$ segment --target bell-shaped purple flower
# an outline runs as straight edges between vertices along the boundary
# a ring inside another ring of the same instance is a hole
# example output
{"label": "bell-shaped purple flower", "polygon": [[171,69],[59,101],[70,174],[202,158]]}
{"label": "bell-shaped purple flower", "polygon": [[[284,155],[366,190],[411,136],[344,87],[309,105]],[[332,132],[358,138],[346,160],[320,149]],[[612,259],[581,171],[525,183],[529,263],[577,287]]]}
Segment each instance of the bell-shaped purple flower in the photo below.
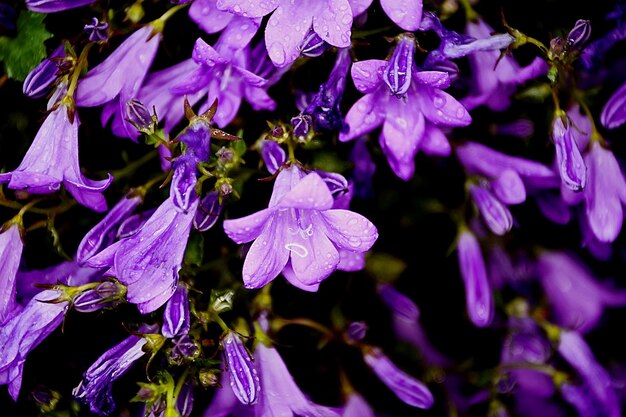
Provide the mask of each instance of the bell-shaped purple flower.
{"label": "bell-shaped purple flower", "polygon": [[473,233],[467,230],[463,230],[460,235],[457,244],[457,250],[460,272],[464,283],[467,307],[467,311],[471,321],[478,327],[484,327],[489,325],[493,319],[494,311],[494,306],[493,293],[488,279],[485,265],[479,242]]}
{"label": "bell-shaped purple flower", "polygon": [[126,372],[139,359],[147,353],[143,348],[148,341],[147,339],[139,336],[131,335],[120,343],[107,351],[96,360],[83,375],[83,377],[78,386],[74,388],[73,395],[82,403],[89,405],[91,412],[103,416],[109,415],[113,412],[115,405],[112,393],[112,383]]}
{"label": "bell-shaped purple flower", "polygon": [[138,97],[140,88],[156,54],[161,37],[160,33],[155,34],[153,25],[146,25],[135,32],[129,37],[101,63],[89,71],[85,77],[79,80],[75,98],[78,107],[91,107],[105,105],[101,116],[103,125],[113,116],[112,132],[117,136],[135,139],[138,135],[137,129],[126,120],[126,105],[130,100]]}
{"label": "bell-shaped purple flower", "polygon": [[601,415],[611,417],[617,417],[621,416],[620,404],[611,382],[609,374],[596,360],[590,348],[579,333],[572,331],[561,331],[559,342],[557,349],[561,355],[576,371],[580,377],[584,390],[579,391],[592,402],[598,411],[596,415]]}
{"label": "bell-shaped purple flower", "polygon": [[363,216],[348,210],[333,209],[334,200],[328,186],[317,173],[313,172],[307,175],[297,165],[282,170],[278,174],[268,208],[243,218],[224,221],[224,230],[231,239],[240,244],[254,241],[247,254],[243,268],[244,285],[248,288],[260,288],[273,279],[288,266],[294,272],[285,276],[298,287],[311,287],[316,291],[316,286],[336,269],[340,261],[339,249],[360,253],[369,250],[379,236],[375,226]]}
{"label": "bell-shaped purple flower", "polygon": [[6,229],[0,232],[0,327],[8,321],[14,316],[18,307],[16,304],[16,275],[20,263],[23,246],[20,234],[20,226],[13,224]]}
{"label": "bell-shaped purple flower", "polygon": [[623,211],[622,204],[626,204],[626,183],[617,160],[612,152],[603,147],[599,142],[595,141],[590,144],[590,149],[585,156],[585,160],[588,171],[588,183],[584,191],[585,210],[590,229],[600,242],[613,242],[619,234],[623,223]]}
{"label": "bell-shaped purple flower", "polygon": [[[472,88],[469,96],[461,101],[466,108],[471,109],[484,104],[494,111],[503,111],[510,105],[510,97],[515,91],[517,86],[546,73],[548,68],[543,58],[538,57],[527,66],[522,68],[510,57],[501,58],[498,50],[486,50],[472,53],[469,57],[473,77]],[[468,22],[466,29],[467,34],[477,39],[489,38],[494,31],[491,27],[482,20],[475,22]]]}
{"label": "bell-shaped purple flower", "polygon": [[572,134],[573,127],[568,119],[562,120],[567,117],[563,114],[558,114],[553,123],[552,130],[552,135],[556,152],[556,160],[560,175],[564,185],[568,188],[574,191],[580,191],[585,187],[587,180],[587,170],[580,151],[576,142]]}
{"label": "bell-shaped purple flower", "polygon": [[268,21],[265,31],[265,42],[269,56],[274,64],[278,67],[283,67],[292,63],[300,54],[300,46],[311,28],[326,42],[336,47],[343,48],[350,46],[350,41],[353,13],[349,0],[307,0],[298,3],[287,0],[274,0],[263,2],[252,2],[236,0],[217,0],[217,8],[244,17],[258,18],[272,13]]}
{"label": "bell-shaped purple flower", "polygon": [[62,44],[52,52],[52,53],[30,72],[24,81],[23,88],[23,93],[27,96],[33,98],[40,98],[47,94],[51,86],[57,79],[57,74],[59,70],[59,64],[58,60],[65,56],[64,50],[65,46]]}
{"label": "bell-shaped purple flower", "polygon": [[173,171],[174,171],[171,184],[170,192],[174,203],[177,208],[183,211],[188,211],[191,205],[197,198],[195,189],[197,182],[196,172],[197,172],[196,166],[199,161],[190,153],[186,153],[175,160],[172,164]]}
{"label": "bell-shaped purple flower", "polygon": [[176,290],[166,304],[163,316],[163,325],[160,332],[167,338],[172,338],[179,336],[188,332],[190,327],[190,317],[188,293],[187,287],[184,285],[178,285]]}
{"label": "bell-shaped purple flower", "polygon": [[[352,106],[345,119],[351,129],[346,133],[341,133],[339,137],[341,141],[351,140],[370,132],[382,124],[383,128],[379,140],[382,149],[392,169],[397,176],[405,180],[411,179],[414,172],[414,157],[422,144],[433,145],[440,142],[448,143],[439,127],[454,127],[470,125],[471,118],[463,106],[451,96],[441,90],[450,86],[450,79],[447,73],[436,71],[419,71],[413,69],[409,87],[404,97],[396,97],[382,76],[392,63],[379,60],[367,60],[354,63],[351,69],[352,78],[357,89],[365,95]],[[407,46],[414,39],[409,35],[401,35],[397,48],[411,48]],[[404,90],[403,86],[397,85],[392,88]],[[430,149],[443,147],[434,146]]]}
{"label": "bell-shaped purple flower", "polygon": [[127,301],[138,305],[139,312],[146,314],[155,310],[167,302],[176,290],[178,282],[178,272],[181,268],[184,253],[198,202],[196,197],[187,212],[179,211],[171,196],[163,202],[138,232],[115,243],[87,261],[87,265],[95,267],[111,267],[107,274],[114,277],[127,286]]}
{"label": "bell-shaped purple flower", "polygon": [[626,82],[618,89],[617,89],[606,103],[602,111],[600,118],[602,125],[609,129],[616,128],[626,122]]}
{"label": "bell-shaped purple flower", "polygon": [[29,10],[40,13],[51,13],[58,12],[91,4],[95,2],[95,0],[26,0],[26,6]]}
{"label": "bell-shaped purple flower", "polygon": [[261,389],[260,381],[253,358],[239,337],[235,332],[228,331],[221,342],[224,350],[227,367],[230,379],[230,385],[236,397],[242,404],[251,405],[257,403]]}
{"label": "bell-shaped purple flower", "polygon": [[429,389],[420,381],[401,370],[379,349],[374,348],[364,354],[364,359],[366,363],[389,389],[393,391],[396,396],[405,403],[414,407],[426,409],[431,407],[434,403],[434,399]]}
{"label": "bell-shaped purple flower", "polygon": [[326,42],[314,31],[311,28],[308,33],[304,38],[299,48],[301,55],[308,57],[316,57],[321,55],[332,46]]}
{"label": "bell-shaped purple flower", "polygon": [[143,196],[139,194],[134,194],[130,193],[122,198],[109,212],[105,217],[84,236],[78,247],[76,255],[76,261],[82,265],[90,258],[112,243],[115,239],[118,226],[143,202]]}
{"label": "bell-shaped purple flower", "polygon": [[482,185],[474,185],[470,187],[470,193],[474,202],[478,208],[481,216],[491,231],[497,235],[502,236],[512,228],[513,222],[512,216],[507,206],[502,202],[486,187]]}
{"label": "bell-shaped purple flower", "polygon": [[30,301],[22,311],[0,328],[0,385],[9,384],[9,393],[13,399],[17,400],[21,386],[23,369],[27,355],[61,324],[68,307],[68,302],[49,302],[58,298],[61,293],[53,290],[46,290],[41,292]]}
{"label": "bell-shaped purple flower", "polygon": [[537,265],[538,276],[551,305],[554,322],[564,327],[584,333],[594,328],[601,318],[604,307],[617,307],[626,305],[626,291],[616,289],[599,282],[591,273],[588,268],[573,256],[564,253],[552,252],[545,252],[540,255]]}
{"label": "bell-shaped purple flower", "polygon": [[45,194],[57,191],[62,183],[72,196],[81,204],[96,211],[106,211],[106,202],[102,193],[112,181],[113,177],[109,174],[108,179],[99,181],[89,180],[82,175],[78,160],[78,130],[79,122],[78,117],[75,113],[73,123],[68,116],[69,109],[65,104],[61,104],[50,113],[43,123],[30,147],[19,166],[12,172],[0,174],[0,183],[8,183],[8,188],[13,189],[24,190],[34,194]]}

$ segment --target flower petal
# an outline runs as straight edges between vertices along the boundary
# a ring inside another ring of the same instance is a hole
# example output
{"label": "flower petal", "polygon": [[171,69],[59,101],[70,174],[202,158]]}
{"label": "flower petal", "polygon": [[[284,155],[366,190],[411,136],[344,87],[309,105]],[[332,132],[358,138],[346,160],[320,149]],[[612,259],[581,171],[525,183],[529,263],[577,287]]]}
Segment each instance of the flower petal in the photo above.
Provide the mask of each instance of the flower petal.
{"label": "flower petal", "polygon": [[332,209],[321,213],[326,229],[326,235],[339,249],[343,249],[354,252],[364,252],[370,249],[378,237],[378,233],[376,227],[365,217],[357,213],[348,210],[338,209]]}
{"label": "flower petal", "polygon": [[313,15],[313,29],[323,40],[334,46],[342,48],[350,46],[351,29],[353,17],[351,8],[348,0],[327,0],[326,7],[322,7],[321,11],[318,12]]}
{"label": "flower petal", "polygon": [[209,34],[220,32],[226,27],[233,18],[232,14],[217,9],[215,0],[195,0],[191,5],[188,13],[191,20],[195,22],[202,30]]}
{"label": "flower petal", "polygon": [[374,92],[381,84],[382,74],[388,63],[387,61],[373,59],[353,63],[351,67],[351,74],[353,82],[358,91],[365,94]]}
{"label": "flower petal", "polygon": [[422,11],[423,7],[422,0],[381,0],[380,2],[383,9],[389,18],[401,28],[407,31],[414,31],[419,28],[422,18]]}
{"label": "flower petal", "polygon": [[278,7],[280,0],[254,1],[249,1],[243,2],[239,0],[216,0],[216,7],[220,10],[246,17],[251,17],[253,18],[265,16]]}
{"label": "flower petal", "polygon": [[239,244],[247,243],[259,237],[259,236],[263,230],[268,219],[274,210],[270,209],[263,209],[263,210],[242,218],[236,219],[224,220],[223,224],[224,230],[228,237]]}
{"label": "flower petal", "polygon": [[300,2],[292,4],[288,2],[284,2],[277,8],[268,21],[265,32],[265,42],[269,56],[273,63],[278,67],[283,67],[291,63],[296,60],[300,54],[299,47],[301,43],[312,24],[313,16],[318,10],[317,4],[307,0],[301,0]]}
{"label": "flower petal", "polygon": [[282,242],[283,237],[287,234],[286,218],[287,214],[277,211],[268,220],[262,232],[254,242],[250,248],[246,256],[243,267],[243,279],[245,288],[259,288],[265,285],[276,277],[283,269],[289,259],[289,250],[285,249]]}
{"label": "flower petal", "polygon": [[324,210],[331,208],[334,202],[332,195],[325,182],[317,173],[312,172],[300,180],[289,192],[285,194],[276,207],[285,208]]}
{"label": "flower petal", "polygon": [[600,117],[602,125],[609,129],[615,128],[626,122],[626,82],[618,90],[614,92],[610,99],[608,100],[603,109]]}
{"label": "flower petal", "polygon": [[427,120],[437,125],[455,127],[469,125],[472,121],[471,117],[463,105],[450,95],[436,88],[428,87],[421,87],[417,96],[420,104],[420,108]]}
{"label": "flower petal", "polygon": [[341,132],[338,139],[343,142],[348,141],[370,132],[380,125],[384,119],[384,115],[383,110],[386,103],[382,102],[379,93],[371,93],[364,96],[355,103],[348,112],[345,118],[345,122],[350,126],[349,132]]}

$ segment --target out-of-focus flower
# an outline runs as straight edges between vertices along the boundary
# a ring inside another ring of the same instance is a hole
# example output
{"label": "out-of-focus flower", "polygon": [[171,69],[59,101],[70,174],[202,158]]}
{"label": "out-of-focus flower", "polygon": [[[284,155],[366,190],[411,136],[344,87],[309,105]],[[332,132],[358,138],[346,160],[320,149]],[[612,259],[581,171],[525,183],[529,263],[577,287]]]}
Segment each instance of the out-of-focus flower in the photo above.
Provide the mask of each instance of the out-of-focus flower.
{"label": "out-of-focus flower", "polygon": [[19,166],[12,172],[0,174],[0,183],[8,183],[8,188],[28,191],[33,194],[45,194],[57,191],[62,183],[72,196],[81,204],[96,211],[106,211],[106,202],[102,193],[112,182],[113,178],[109,173],[108,179],[97,181],[87,179],[82,175],[78,160],[78,129],[79,123],[78,116],[74,113],[74,120],[70,121],[68,105],[61,103],[44,121],[30,147]]}
{"label": "out-of-focus flower", "polygon": [[278,174],[268,208],[243,218],[224,221],[224,230],[231,239],[240,244],[255,240],[247,254],[243,268],[244,285],[248,288],[260,288],[273,279],[289,265],[294,274],[285,275],[295,286],[315,291],[320,282],[331,274],[338,266],[340,259],[338,249],[361,253],[370,249],[378,236],[377,230],[371,222],[361,215],[347,210],[333,209],[334,200],[326,184],[318,174],[313,172],[307,175],[297,165],[282,170]]}
{"label": "out-of-focus flower", "polygon": [[12,318],[18,307],[16,304],[16,274],[20,263],[23,247],[23,243],[20,234],[20,226],[17,224],[11,224],[8,228],[4,229],[0,228],[0,327]]}
{"label": "out-of-focus flower", "polygon": [[614,92],[603,108],[600,118],[602,125],[609,129],[616,128],[626,122],[626,82],[621,87]]}
{"label": "out-of-focus flower", "polygon": [[460,271],[465,287],[465,291],[467,307],[467,311],[471,321],[477,326],[482,327],[488,326],[492,321],[494,313],[494,303],[492,290],[489,282],[482,252],[478,241],[474,234],[467,230],[463,230],[460,235],[457,244],[457,251]]}
{"label": "out-of-focus flower", "polygon": [[83,6],[88,5],[95,2],[97,0],[26,0],[26,7],[30,10],[35,12],[44,13],[51,13],[58,12],[74,8]]}

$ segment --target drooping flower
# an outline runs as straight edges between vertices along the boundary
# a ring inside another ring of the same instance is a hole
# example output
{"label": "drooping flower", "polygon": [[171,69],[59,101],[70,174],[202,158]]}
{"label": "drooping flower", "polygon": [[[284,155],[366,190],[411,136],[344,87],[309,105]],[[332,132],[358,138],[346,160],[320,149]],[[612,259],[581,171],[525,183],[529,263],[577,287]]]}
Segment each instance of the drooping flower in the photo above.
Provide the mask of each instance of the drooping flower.
{"label": "drooping flower", "polygon": [[[466,108],[472,109],[484,104],[494,111],[502,111],[510,106],[510,97],[516,90],[518,86],[547,72],[548,67],[543,58],[537,57],[527,66],[522,68],[511,56],[500,59],[500,52],[495,49],[471,53],[469,59],[473,79],[471,93],[461,101]],[[477,39],[489,38],[494,31],[490,26],[481,19],[475,22],[468,22],[466,29],[467,34]]]}
{"label": "drooping flower", "polygon": [[109,415],[113,412],[115,405],[112,393],[112,383],[126,372],[138,360],[147,353],[143,348],[148,341],[146,338],[134,335],[131,335],[122,342],[108,350],[95,361],[83,375],[82,379],[72,393],[80,402],[89,405],[91,412],[103,416]]}
{"label": "drooping flower", "polygon": [[35,12],[44,13],[51,13],[58,12],[74,8],[83,6],[88,5],[95,2],[95,0],[26,0],[26,7],[30,10]]}
{"label": "drooping flower", "polygon": [[158,49],[162,33],[155,33],[154,25],[146,25],[135,32],[129,37],[101,63],[89,71],[86,76],[80,79],[76,93],[75,100],[78,107],[91,107],[104,105],[101,118],[103,125],[113,116],[112,131],[116,136],[134,139],[139,135],[136,128],[126,120],[126,106],[129,101],[137,96]]}
{"label": "drooping flower", "polygon": [[616,128],[626,122],[626,82],[621,87],[614,92],[603,108],[600,118],[602,125],[609,129]]}
{"label": "drooping flower", "polygon": [[474,234],[468,230],[463,230],[460,235],[457,244],[457,251],[460,271],[465,287],[467,310],[470,319],[476,326],[483,327],[487,326],[491,323],[494,313],[494,306],[493,293],[489,282],[482,252],[478,241]]}
{"label": "drooping flower", "polygon": [[594,328],[601,318],[604,308],[609,307],[616,307],[626,305],[626,291],[621,291],[599,282],[591,273],[585,265],[571,255],[555,252],[545,252],[540,255],[537,265],[537,271],[539,279],[548,297],[552,309],[553,319],[558,325],[584,333]]}
{"label": "drooping flower", "polygon": [[61,324],[64,315],[68,307],[68,302],[53,303],[49,301],[57,299],[61,293],[53,290],[46,290],[41,292],[26,305],[22,311],[0,328],[0,385],[9,384],[9,393],[13,399],[17,400],[21,386],[23,369],[27,355]]}
{"label": "drooping flower", "polygon": [[552,128],[552,135],[556,152],[556,160],[560,175],[564,185],[575,192],[584,189],[587,181],[587,170],[580,151],[573,135],[573,130],[577,128],[572,126],[571,122],[567,117],[564,112],[560,112],[555,117]]}
{"label": "drooping flower", "polygon": [[62,103],[51,112],[43,123],[30,147],[19,166],[12,172],[0,174],[0,183],[8,183],[8,188],[28,191],[33,194],[45,194],[57,191],[62,183],[72,196],[81,204],[96,211],[106,211],[106,202],[102,193],[112,181],[113,177],[109,174],[108,179],[97,181],[87,179],[82,175],[78,160],[78,130],[79,122],[78,117],[75,113],[73,123],[69,117],[69,107]]}
{"label": "drooping flower", "polygon": [[274,0],[263,2],[246,2],[238,0],[218,0],[216,4],[218,9],[245,17],[259,18],[272,13],[268,21],[265,32],[265,42],[270,58],[276,66],[283,67],[292,63],[300,54],[299,48],[311,27],[323,40],[336,47],[345,48],[350,45],[351,28],[353,17],[353,13],[349,0],[307,0],[295,3],[288,0]]}
{"label": "drooping flower", "polygon": [[345,120],[351,129],[346,133],[341,133],[339,137],[340,141],[348,141],[370,132],[382,124],[383,128],[379,138],[380,144],[394,173],[404,180],[410,179],[414,172],[414,157],[422,143],[442,141],[447,142],[439,127],[466,126],[471,122],[471,118],[463,106],[451,96],[441,90],[450,86],[450,79],[447,73],[436,71],[418,71],[412,63],[415,48],[413,35],[405,34],[400,37],[398,44],[389,62],[380,60],[367,60],[354,63],[351,69],[351,74],[356,88],[365,95],[352,106]]}
{"label": "drooping flower", "polygon": [[333,209],[334,200],[328,187],[319,174],[312,172],[307,175],[296,165],[284,169],[278,174],[268,208],[243,218],[224,221],[224,230],[231,239],[240,244],[254,241],[246,256],[243,268],[243,280],[246,288],[260,288],[273,279],[288,266],[294,272],[285,276],[293,284],[299,287],[310,287],[315,292],[317,285],[336,269],[340,261],[339,249],[360,253],[369,250],[379,235],[371,222],[364,217],[348,210]]}
{"label": "drooping flower", "polygon": [[261,389],[260,381],[255,364],[251,355],[239,337],[233,331],[228,331],[221,342],[224,350],[231,387],[236,397],[242,404],[249,405],[257,403]]}
{"label": "drooping flower", "polygon": [[378,348],[373,348],[366,352],[363,357],[366,363],[389,389],[393,391],[396,396],[405,403],[414,407],[426,409],[431,407],[434,403],[434,399],[429,389],[420,381],[401,370]]}
{"label": "drooping flower", "polygon": [[13,224],[3,231],[0,227],[0,327],[12,318],[18,307],[16,304],[16,275],[20,262],[23,248],[23,244],[20,234],[20,226],[17,224]]}

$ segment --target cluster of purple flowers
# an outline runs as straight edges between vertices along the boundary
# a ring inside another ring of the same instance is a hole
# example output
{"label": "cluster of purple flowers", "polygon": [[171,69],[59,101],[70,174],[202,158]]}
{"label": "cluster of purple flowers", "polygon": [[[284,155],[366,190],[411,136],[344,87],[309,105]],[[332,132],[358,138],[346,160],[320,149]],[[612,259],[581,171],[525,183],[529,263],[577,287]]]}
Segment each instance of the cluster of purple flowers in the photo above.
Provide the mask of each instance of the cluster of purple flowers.
{"label": "cluster of purple flowers", "polygon": [[[468,1],[425,4],[420,0],[193,0],[150,5],[163,11],[162,17],[145,23],[142,1],[127,5],[124,21],[111,10],[85,22],[81,36],[57,46],[23,81],[23,94],[32,99],[47,98],[46,114],[21,162],[0,172],[0,207],[15,212],[0,224],[0,381],[15,402],[24,397],[22,383],[29,355],[73,313],[98,314],[132,303],[134,316],[123,323],[127,336],[116,338],[77,379],[70,396],[95,415],[114,415],[121,400],[113,395],[114,383],[143,361],[147,374],[132,402],[143,403],[137,416],[311,416],[315,417],[392,415],[406,406],[458,415],[474,415],[477,407],[491,416],[530,415],[560,416],[575,411],[582,417],[621,416],[619,377],[585,335],[601,327],[609,309],[626,307],[626,287],[597,274],[592,265],[624,261],[618,246],[626,201],[626,181],[610,142],[626,121],[626,86],[623,71],[608,75],[599,69],[615,45],[626,39],[626,8],[620,4],[609,14],[616,27],[593,40],[590,20],[580,19],[546,45],[504,22],[497,33]],[[400,291],[410,270],[405,259],[378,249],[411,228],[414,215],[383,218],[392,203],[445,214],[453,226],[447,261],[455,265],[451,279],[463,290],[464,312],[457,318],[481,336],[498,329],[498,351],[490,369],[470,370],[430,337],[430,310],[420,311],[410,288]],[[281,347],[282,328],[303,325],[320,337],[317,349],[334,349],[351,359],[336,362],[339,393],[326,402],[308,393]],[[89,118],[91,106],[100,108],[100,126],[133,147],[152,146],[146,157],[106,174],[79,162],[79,150],[97,128]],[[433,202],[418,192],[377,202],[395,189],[420,190],[432,180],[421,170],[434,165],[457,174],[461,204]],[[175,64],[162,57],[172,16],[181,9],[203,34],[191,45],[177,45],[188,54]],[[382,308],[372,322],[389,321],[393,343],[371,336],[367,314],[344,307],[351,294],[369,291]],[[70,258],[62,251],[57,219],[73,209],[107,214],[86,214],[81,238]],[[24,12],[59,14],[75,7],[93,14],[106,6],[92,0],[26,0]],[[47,228],[56,250],[68,259],[42,270],[32,259],[31,239],[38,228]],[[576,244],[544,245],[533,237],[526,213],[533,208],[544,226],[574,230]],[[303,318],[288,297],[321,300],[330,287],[341,294],[334,309]],[[541,133],[515,106],[524,96],[541,102],[548,121]],[[486,141],[485,136],[539,138],[550,159],[525,148]],[[326,60],[333,65],[308,91],[297,84],[301,69]],[[385,410],[360,382],[360,376],[385,389],[393,405]],[[13,7],[0,6],[0,25],[17,31]],[[495,119],[506,112],[518,118],[485,131],[484,114]],[[385,50],[361,48],[384,32],[388,35]],[[523,65],[511,53],[522,46],[537,53]],[[456,31],[446,18],[465,11],[465,26]],[[193,410],[197,395],[211,397],[207,410]],[[41,412],[59,411],[57,401],[39,401]],[[147,169],[152,157],[160,158],[160,171]],[[287,83],[294,97],[278,96]],[[110,210],[106,201],[119,192]]]}

